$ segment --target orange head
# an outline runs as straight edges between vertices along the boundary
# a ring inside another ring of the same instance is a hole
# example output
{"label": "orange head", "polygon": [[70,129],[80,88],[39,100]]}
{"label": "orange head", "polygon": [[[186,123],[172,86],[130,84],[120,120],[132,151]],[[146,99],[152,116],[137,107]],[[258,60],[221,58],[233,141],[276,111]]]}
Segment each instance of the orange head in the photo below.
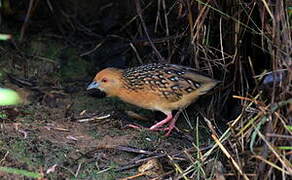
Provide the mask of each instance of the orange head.
{"label": "orange head", "polygon": [[97,73],[97,74],[91,83],[88,85],[87,90],[94,89],[98,89],[101,91],[106,93],[108,97],[109,96],[117,96],[120,88],[122,87],[122,83],[121,79],[122,75],[122,70],[114,68],[107,68]]}

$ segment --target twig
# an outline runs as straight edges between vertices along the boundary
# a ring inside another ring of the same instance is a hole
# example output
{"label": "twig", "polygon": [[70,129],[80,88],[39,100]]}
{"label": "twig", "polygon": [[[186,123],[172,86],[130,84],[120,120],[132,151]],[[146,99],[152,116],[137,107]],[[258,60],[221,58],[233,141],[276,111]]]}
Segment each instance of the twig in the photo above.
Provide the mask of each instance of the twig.
{"label": "twig", "polygon": [[[164,154],[160,153],[155,153],[155,155],[150,157],[145,158],[137,160],[132,163],[127,164],[122,167],[117,168],[115,171],[117,171],[117,172],[133,168],[134,167],[138,166],[144,162],[148,161],[152,159],[156,159],[161,158],[167,156],[178,156],[184,154],[186,152],[192,152],[196,150],[196,148],[194,147],[178,152],[170,153],[171,154],[162,153]],[[204,151],[211,148],[211,146],[209,146],[199,149],[200,151]]]}
{"label": "twig", "polygon": [[99,116],[94,115],[90,117],[85,118],[81,118],[78,120],[76,121],[81,122],[85,122],[97,120],[102,120],[110,117],[112,115],[108,114],[107,115]]}
{"label": "twig", "polygon": [[36,0],[36,2],[34,5],[34,0],[30,0],[29,3],[29,5],[27,13],[23,24],[21,28],[20,39],[21,42],[23,39],[24,34],[27,26],[28,24],[29,19],[31,16],[34,10],[38,3],[38,0]]}
{"label": "twig", "polygon": [[74,178],[77,178],[80,170],[81,168],[82,163],[79,163],[78,166],[77,170],[74,176],[76,177]]}
{"label": "twig", "polygon": [[161,55],[153,43],[148,33],[146,25],[142,15],[142,10],[140,4],[140,0],[135,0],[136,7],[137,9],[137,13],[140,18],[141,22],[147,38],[150,43],[151,46],[158,57],[161,61],[161,62],[165,62],[165,60]]}
{"label": "twig", "polygon": [[118,146],[114,148],[121,151],[123,151],[137,153],[151,155],[156,154],[158,153],[153,152],[140,149],[136,148],[122,146]]}
{"label": "twig", "polygon": [[223,152],[229,160],[231,160],[232,163],[237,170],[243,177],[245,180],[249,180],[249,178],[247,176],[242,170],[239,165],[230,154],[227,150],[221,143],[217,137],[213,134],[211,136],[218,145]]}

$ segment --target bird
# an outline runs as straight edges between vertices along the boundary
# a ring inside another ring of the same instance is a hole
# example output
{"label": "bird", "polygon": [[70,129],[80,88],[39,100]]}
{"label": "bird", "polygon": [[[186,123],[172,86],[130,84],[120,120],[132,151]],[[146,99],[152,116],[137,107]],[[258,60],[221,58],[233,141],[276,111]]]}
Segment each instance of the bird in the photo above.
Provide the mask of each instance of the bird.
{"label": "bird", "polygon": [[166,118],[162,120],[150,127],[150,130],[160,130],[162,126],[168,123],[168,127],[163,129],[168,132],[164,135],[169,136],[175,126],[176,120],[171,112],[174,110],[181,110],[197,100],[200,96],[205,94],[217,85],[220,81],[207,77],[198,73],[195,69],[185,66],[173,64],[152,63],[130,68],[124,69],[113,68],[111,67],[104,69],[97,73],[92,82],[88,86],[86,90],[97,89],[105,93],[107,97],[119,97],[122,101],[147,109],[159,111],[165,114]]}

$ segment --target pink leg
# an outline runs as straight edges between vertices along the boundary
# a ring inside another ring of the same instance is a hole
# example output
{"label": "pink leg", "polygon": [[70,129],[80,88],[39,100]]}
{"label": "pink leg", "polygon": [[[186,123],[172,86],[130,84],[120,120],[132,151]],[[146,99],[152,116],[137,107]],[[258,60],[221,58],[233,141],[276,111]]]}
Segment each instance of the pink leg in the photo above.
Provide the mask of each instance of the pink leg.
{"label": "pink leg", "polygon": [[168,113],[166,118],[163,120],[157,123],[150,127],[150,130],[156,130],[160,127],[167,123],[173,119],[172,113],[170,113],[172,112]]}
{"label": "pink leg", "polygon": [[168,127],[168,128],[165,129],[169,131],[165,134],[165,136],[169,136],[172,130],[175,126],[175,123],[177,119],[175,116],[171,121]]}

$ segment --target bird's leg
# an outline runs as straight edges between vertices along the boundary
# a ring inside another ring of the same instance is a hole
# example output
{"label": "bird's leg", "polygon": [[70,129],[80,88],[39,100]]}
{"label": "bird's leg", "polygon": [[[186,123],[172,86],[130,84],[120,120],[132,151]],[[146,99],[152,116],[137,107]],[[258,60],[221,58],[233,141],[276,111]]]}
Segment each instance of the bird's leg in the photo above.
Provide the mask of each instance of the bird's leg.
{"label": "bird's leg", "polygon": [[160,127],[167,123],[173,119],[172,113],[170,113],[172,112],[168,113],[166,118],[163,120],[157,123],[150,127],[150,130],[156,130]]}
{"label": "bird's leg", "polygon": [[183,110],[184,109],[179,109],[179,110],[175,115],[170,122],[169,126],[166,128],[164,129],[168,131],[165,135],[165,136],[169,136],[173,128],[175,128],[175,125],[176,121]]}
{"label": "bird's leg", "polygon": [[[179,109],[179,110],[174,117],[173,117],[171,112],[166,114],[168,116],[165,119],[155,124],[148,129],[153,130],[160,130],[167,131],[167,134],[166,132],[165,136],[169,136],[171,132],[175,127],[176,120],[177,120],[180,114],[183,110],[184,109]],[[132,125],[128,125],[128,127],[137,128],[135,129],[140,129],[140,127],[138,126]],[[162,126],[167,123],[169,123],[169,126],[166,128],[159,128]]]}
{"label": "bird's leg", "polygon": [[164,135],[166,136],[169,136],[171,132],[175,126],[175,121],[176,123],[177,118],[173,118],[170,123],[168,127],[163,130],[166,130],[168,132]]}

